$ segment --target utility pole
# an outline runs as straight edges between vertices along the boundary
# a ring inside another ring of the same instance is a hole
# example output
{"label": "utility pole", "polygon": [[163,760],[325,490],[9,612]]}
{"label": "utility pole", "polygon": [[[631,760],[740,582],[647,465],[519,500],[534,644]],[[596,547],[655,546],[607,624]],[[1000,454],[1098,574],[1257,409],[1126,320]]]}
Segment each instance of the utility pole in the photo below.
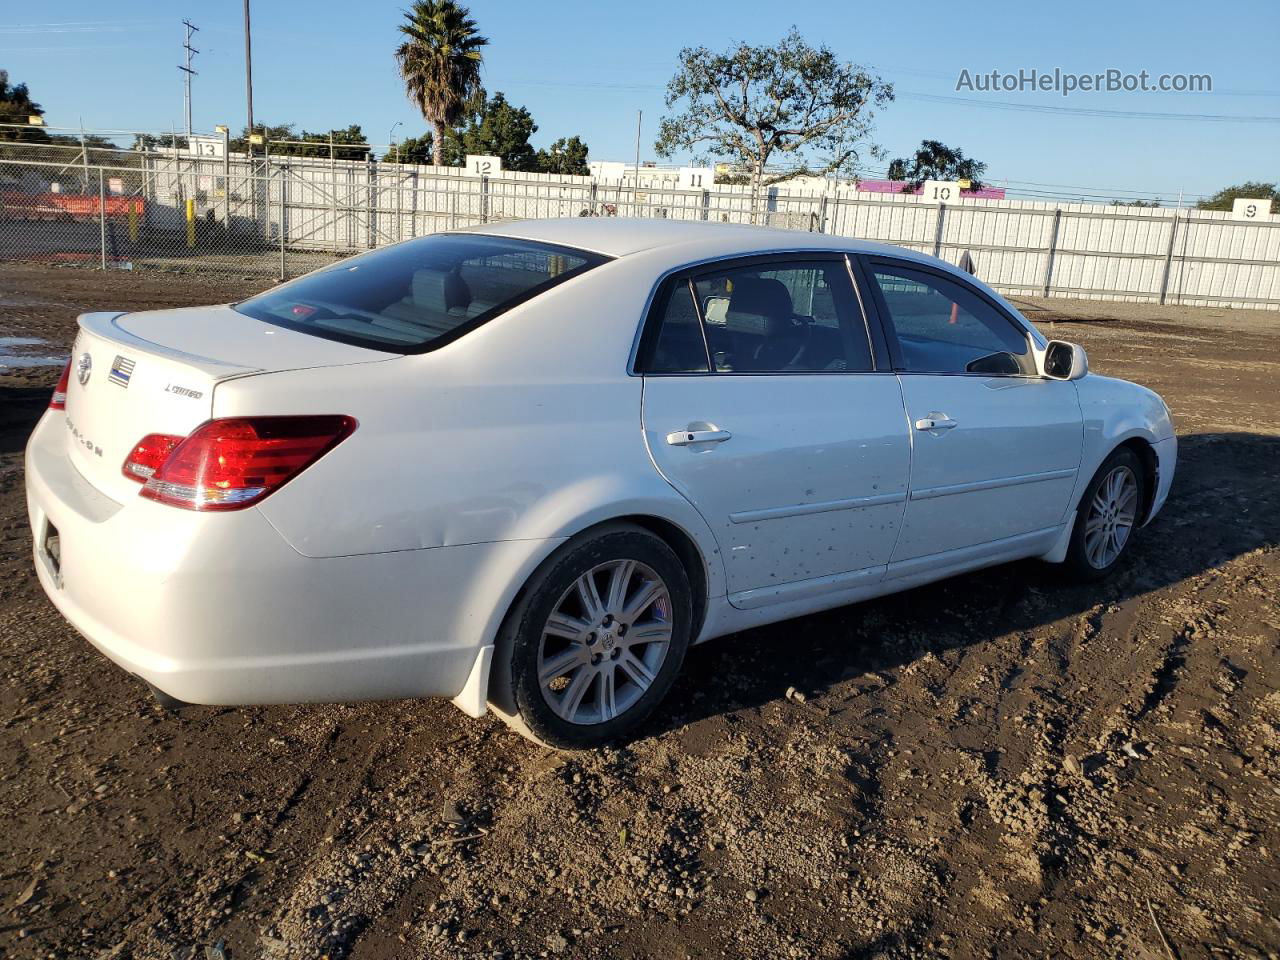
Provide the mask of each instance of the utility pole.
{"label": "utility pole", "polygon": [[193,55],[200,52],[192,47],[190,42],[194,33],[200,29],[184,19],[183,23],[186,28],[186,38],[184,44],[185,55],[186,59],[185,66],[181,65],[177,68],[184,72],[185,90],[185,121],[186,135],[188,139],[188,150],[190,147],[190,139],[192,132],[192,109],[191,86],[192,78],[196,73],[191,66]]}
{"label": "utility pole", "polygon": [[[254,131],[251,53],[250,8],[250,0],[244,0],[245,69],[247,108],[247,135],[252,135]],[[251,156],[253,151],[251,143],[248,147]]]}
{"label": "utility pole", "polygon": [[642,110],[637,110],[637,124],[635,158],[635,180],[633,194],[633,201],[638,202],[638,192],[640,188],[640,159],[641,139],[642,117]]}

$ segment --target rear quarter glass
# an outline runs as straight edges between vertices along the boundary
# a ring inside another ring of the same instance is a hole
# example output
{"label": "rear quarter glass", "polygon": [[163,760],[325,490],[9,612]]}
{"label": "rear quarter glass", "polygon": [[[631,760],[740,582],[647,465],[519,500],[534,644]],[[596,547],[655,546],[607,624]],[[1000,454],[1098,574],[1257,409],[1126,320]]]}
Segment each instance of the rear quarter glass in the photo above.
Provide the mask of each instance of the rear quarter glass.
{"label": "rear quarter glass", "polygon": [[320,337],[397,354],[426,352],[450,342],[505,311],[609,259],[601,255],[567,247],[520,239],[462,234],[435,234],[367,253],[316,272],[235,305],[236,310],[261,321]]}

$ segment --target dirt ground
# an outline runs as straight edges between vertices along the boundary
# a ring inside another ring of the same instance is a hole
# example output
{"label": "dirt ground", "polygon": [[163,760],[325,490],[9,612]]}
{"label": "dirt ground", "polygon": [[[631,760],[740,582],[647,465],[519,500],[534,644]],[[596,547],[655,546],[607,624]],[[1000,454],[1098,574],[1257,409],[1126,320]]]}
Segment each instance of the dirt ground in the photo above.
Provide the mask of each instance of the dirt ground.
{"label": "dirt ground", "polygon": [[[1033,561],[715,641],[694,650],[665,712],[628,748],[570,756],[547,752],[516,738],[494,719],[471,720],[443,701],[161,712],[139,682],[110,665],[56,615],[32,575],[20,453],[58,368],[0,368],[0,957],[10,958],[615,957],[627,958],[1104,957],[1149,959],[1280,956],[1280,553],[1279,314],[1055,300],[1021,304],[1049,335],[1083,342],[1096,370],[1150,384],[1171,403],[1182,453],[1171,500],[1119,574],[1101,586],[1073,586]],[[79,310],[145,308],[233,299],[243,284],[0,265],[0,336],[46,339],[11,350],[66,354]]]}

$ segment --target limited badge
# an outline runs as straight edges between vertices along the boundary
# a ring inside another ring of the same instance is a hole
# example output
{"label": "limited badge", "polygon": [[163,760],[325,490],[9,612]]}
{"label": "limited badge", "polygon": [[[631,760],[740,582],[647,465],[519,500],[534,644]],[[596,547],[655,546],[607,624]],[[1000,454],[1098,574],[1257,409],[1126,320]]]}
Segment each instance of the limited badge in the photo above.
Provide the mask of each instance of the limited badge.
{"label": "limited badge", "polygon": [[112,364],[108,377],[109,381],[126,388],[128,387],[136,362],[121,356],[117,355]]}

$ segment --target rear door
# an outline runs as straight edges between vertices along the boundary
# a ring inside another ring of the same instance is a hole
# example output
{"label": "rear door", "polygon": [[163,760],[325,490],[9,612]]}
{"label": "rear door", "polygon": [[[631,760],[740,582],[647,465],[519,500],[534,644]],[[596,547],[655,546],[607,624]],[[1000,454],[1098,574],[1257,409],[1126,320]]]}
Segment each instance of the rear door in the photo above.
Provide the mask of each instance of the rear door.
{"label": "rear door", "polygon": [[977,288],[950,274],[911,261],[867,257],[862,264],[886,331],[902,388],[913,444],[910,496],[900,538],[892,559],[896,563],[1003,540],[1014,550],[1020,542],[1051,535],[1066,513],[1080,461],[1083,425],[1075,384],[1038,376],[1027,331]]}
{"label": "rear door", "polygon": [[747,608],[811,596],[880,578],[890,557],[905,503],[909,466],[909,443],[898,379],[876,363],[844,256],[797,255],[725,263],[668,279],[657,297],[642,341],[636,369],[644,374],[643,424],[648,447],[659,470],[705,516],[723,551],[731,603]]}

